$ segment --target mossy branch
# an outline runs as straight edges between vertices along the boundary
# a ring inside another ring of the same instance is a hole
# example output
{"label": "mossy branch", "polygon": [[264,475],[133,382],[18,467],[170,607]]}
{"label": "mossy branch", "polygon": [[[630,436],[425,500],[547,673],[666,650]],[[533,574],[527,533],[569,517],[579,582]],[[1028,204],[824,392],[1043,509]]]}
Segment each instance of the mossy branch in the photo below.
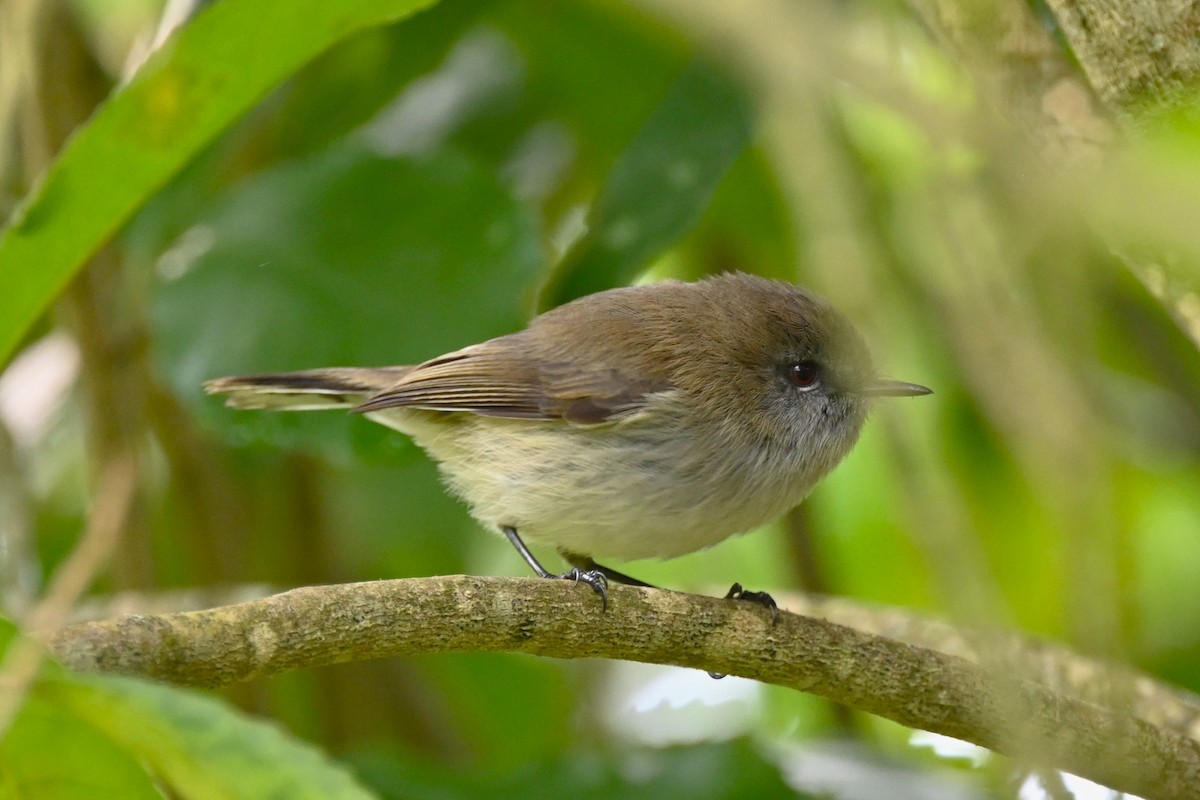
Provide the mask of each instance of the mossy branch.
{"label": "mossy branch", "polygon": [[[217,686],[305,667],[418,653],[449,652],[520,652],[560,658],[599,657],[683,666],[738,675],[808,692],[918,728],[956,737],[1038,764],[1062,769],[1149,798],[1200,798],[1200,742],[1193,736],[1200,714],[1198,698],[1055,647],[984,632],[958,633],[942,623],[919,622],[902,612],[873,610],[839,601],[805,609],[904,634],[888,637],[812,616],[782,612],[776,623],[756,604],[658,590],[612,586],[608,611],[588,588],[547,580],[450,576],[303,588],[216,609],[68,625],[48,637],[49,647],[69,668],[152,677],[186,685]],[[1082,688],[1099,686],[1117,687],[1107,702]],[[959,655],[912,642],[925,640]]]}

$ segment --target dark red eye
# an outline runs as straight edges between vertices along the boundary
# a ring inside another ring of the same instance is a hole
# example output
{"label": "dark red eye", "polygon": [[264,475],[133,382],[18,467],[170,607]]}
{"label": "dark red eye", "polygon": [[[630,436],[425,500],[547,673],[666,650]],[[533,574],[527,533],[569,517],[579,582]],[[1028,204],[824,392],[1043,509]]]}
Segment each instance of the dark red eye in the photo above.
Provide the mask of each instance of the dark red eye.
{"label": "dark red eye", "polygon": [[791,365],[788,369],[788,377],[791,383],[800,388],[809,388],[813,386],[817,383],[820,372],[818,365],[814,362],[810,361],[804,361]]}

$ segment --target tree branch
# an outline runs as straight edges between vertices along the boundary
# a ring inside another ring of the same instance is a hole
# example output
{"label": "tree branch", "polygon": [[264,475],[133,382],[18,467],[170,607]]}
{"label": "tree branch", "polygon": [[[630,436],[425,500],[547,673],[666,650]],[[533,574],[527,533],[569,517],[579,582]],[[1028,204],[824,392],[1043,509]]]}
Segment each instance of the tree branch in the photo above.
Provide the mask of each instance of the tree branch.
{"label": "tree branch", "polygon": [[[783,612],[773,626],[768,613],[752,604],[658,590],[613,585],[607,613],[590,590],[554,580],[452,576],[302,588],[231,606],[202,611],[75,624],[48,636],[49,647],[69,668],[153,677],[187,685],[216,686],[309,666],[427,652],[520,652],[560,658],[601,657],[683,666],[733,674],[806,691],[910,726],[963,739],[1013,756],[1062,769],[1146,798],[1200,798],[1200,743],[1191,734],[1200,715],[1200,700],[1142,677],[1130,685],[1154,686],[1154,691],[1122,692],[1120,707],[1077,695],[1073,678],[1050,685],[1024,677],[1012,666],[1015,637],[978,633],[960,641],[986,642],[987,659],[969,660],[981,650],[956,645],[958,656],[812,617]],[[1017,658],[1034,651],[1037,675],[1084,676],[1083,683],[1125,684],[1128,674],[1050,646],[1017,646]],[[908,638],[938,638],[954,647],[949,626],[932,623],[912,624],[909,617]],[[841,616],[871,614],[840,601],[811,608]],[[873,623],[886,627],[900,615],[875,613]]]}
{"label": "tree branch", "polygon": [[1194,3],[1182,0],[1048,0],[1047,4],[1090,82],[1106,105],[1119,111],[1143,110],[1161,102],[1168,108],[1192,102],[1200,75],[1200,50],[1196,35],[1200,14]]}

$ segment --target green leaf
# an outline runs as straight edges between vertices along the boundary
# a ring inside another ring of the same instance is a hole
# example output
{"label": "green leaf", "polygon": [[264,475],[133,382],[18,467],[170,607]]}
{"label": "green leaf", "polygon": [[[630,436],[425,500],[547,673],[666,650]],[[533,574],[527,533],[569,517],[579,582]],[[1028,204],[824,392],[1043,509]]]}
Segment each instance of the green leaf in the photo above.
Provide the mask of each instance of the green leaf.
{"label": "green leaf", "polygon": [[358,30],[403,18],[431,4],[433,0],[224,0],[209,7],[156,54],[127,86],[115,93],[69,143],[41,183],[0,236],[0,364],[7,359],[25,331],[97,248],[114,235],[136,210],[217,135],[281,81],[328,47]]}
{"label": "green leaf", "polygon": [[745,738],[727,742],[662,748],[625,749],[614,753],[595,747],[566,753],[554,759],[526,759],[498,776],[492,772],[448,768],[407,757],[390,757],[386,754],[366,752],[350,757],[359,772],[384,798],[434,798],[446,800],[487,797],[496,800],[521,800],[532,797],[570,798],[574,800],[622,800],[626,798],[650,798],[673,800],[797,799],[808,797],[785,784],[778,767],[765,758],[757,744]]}
{"label": "green leaf", "polygon": [[307,743],[300,742],[276,726],[249,719],[220,701],[193,692],[126,678],[96,677],[73,683],[57,681],[44,683],[39,693],[94,726],[146,764],[173,793],[187,800],[233,800],[284,797],[294,800],[368,800],[374,796],[360,785],[350,774]]}
{"label": "green leaf", "polygon": [[414,79],[436,70],[456,41],[478,23],[479,14],[497,0],[470,0],[457,3],[440,3],[396,25],[382,26],[348,37],[307,63],[181,170],[137,212],[121,232],[120,240],[127,264],[136,269],[152,261],[173,240],[194,223],[198,212],[210,205],[217,196],[248,175],[292,160],[310,157],[362,126],[409,88]]}
{"label": "green leaf", "polygon": [[[477,767],[505,771],[513,765],[559,755],[569,745],[579,713],[579,703],[560,664],[548,660],[498,653],[462,653],[453,658],[424,657],[417,661],[444,699],[446,717],[463,733]],[[487,686],[489,691],[479,692],[479,686]]]}
{"label": "green leaf", "polygon": [[[498,3],[484,19],[511,37],[526,62],[527,88],[522,99],[527,126],[545,120],[559,120],[567,125],[580,150],[574,167],[588,184],[601,179],[662,99],[687,64],[687,43],[680,32],[624,4],[588,2],[559,3],[542,8],[543,13],[530,14],[526,3]],[[480,132],[480,139],[493,132],[490,128]]]}
{"label": "green leaf", "polygon": [[43,699],[35,696],[27,699],[11,728],[0,741],[0,798],[15,800],[33,799],[48,800],[92,800],[96,798],[120,798],[124,800],[159,799],[163,797],[146,771],[131,754],[91,726]]}
{"label": "green leaf", "polygon": [[[162,797],[144,768],[128,753],[90,726],[39,695],[41,683],[35,683],[30,689],[10,727],[0,735],[0,800],[35,798],[39,800],[88,800],[99,797],[118,797],[133,800]],[[0,616],[0,658],[21,633],[11,621]],[[59,664],[46,662],[40,674],[61,676],[65,673]]]}
{"label": "green leaf", "polygon": [[13,642],[19,635],[19,630],[13,622],[6,617],[0,616],[0,658],[4,655]]}
{"label": "green leaf", "polygon": [[703,62],[695,62],[687,68],[615,164],[591,212],[588,232],[568,251],[542,294],[540,306],[548,308],[586,294],[630,282],[649,262],[695,226],[724,175],[749,142],[752,132],[752,108],[742,89],[728,76]]}
{"label": "green leaf", "polygon": [[255,440],[337,454],[358,436],[362,447],[397,447],[404,437],[386,436],[372,424],[344,413],[300,414],[231,411],[200,391],[203,380],[226,374],[349,365],[365,366],[412,363],[521,327],[526,294],[541,266],[538,231],[529,213],[516,203],[492,173],[457,153],[439,153],[418,162],[380,157],[347,144],[249,178],[200,221],[163,262],[169,279],[156,294],[153,311],[159,363],[171,386],[207,425],[241,441]]}

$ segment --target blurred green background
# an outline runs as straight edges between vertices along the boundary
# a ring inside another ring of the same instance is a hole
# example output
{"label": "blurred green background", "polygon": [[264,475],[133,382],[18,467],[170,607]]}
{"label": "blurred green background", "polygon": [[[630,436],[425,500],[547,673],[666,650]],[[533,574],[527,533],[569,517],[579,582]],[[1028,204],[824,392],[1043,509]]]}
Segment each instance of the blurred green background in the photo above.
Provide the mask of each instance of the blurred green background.
{"label": "blurred green background", "polygon": [[[236,372],[411,363],[520,327],[537,310],[611,285],[740,269],[795,281],[823,293],[858,322],[885,374],[934,387],[934,397],[880,407],[853,453],[788,520],[681,560],[616,566],[660,586],[719,594],[734,580],[777,593],[817,591],[1044,635],[1200,692],[1200,319],[1196,257],[1200,250],[1200,129],[1190,113],[1163,116],[1099,165],[1052,158],[902,7],[874,1],[809,7],[754,2],[722,29],[720,4],[701,4],[693,22],[648,3],[472,1],[440,3],[394,24],[364,26],[295,71],[226,130],[184,151],[189,98],[226,91],[205,69],[235,77],[301,37],[249,15],[239,23],[234,0],[199,11],[230,26],[198,50],[178,95],[164,72],[127,114],[89,158],[60,169],[54,191],[98,185],[95,208],[125,191],[136,214],[65,218],[45,201],[29,217],[58,241],[108,223],[121,229],[21,340],[0,379],[0,566],[7,614],[20,618],[86,525],[97,475],[114,451],[135,452],[138,490],[119,548],[92,601],[132,592],[135,605],[196,588],[227,600],[248,584],[284,586],[450,573],[526,575],[520,558],[442,492],[433,465],[405,438],[351,415],[235,413],[200,391],[203,379]],[[443,655],[311,669],[220,693],[338,759],[377,797],[769,797],[837,791],[841,797],[1011,797],[1010,765],[966,750],[938,759],[907,730],[788,691],[667,668],[496,655]],[[73,129],[119,83],[150,44],[164,4],[150,0],[5,0],[0,37],[0,204],[11,213]],[[8,285],[36,290],[40,263],[9,264]],[[138,152],[187,165],[142,179]]]}

